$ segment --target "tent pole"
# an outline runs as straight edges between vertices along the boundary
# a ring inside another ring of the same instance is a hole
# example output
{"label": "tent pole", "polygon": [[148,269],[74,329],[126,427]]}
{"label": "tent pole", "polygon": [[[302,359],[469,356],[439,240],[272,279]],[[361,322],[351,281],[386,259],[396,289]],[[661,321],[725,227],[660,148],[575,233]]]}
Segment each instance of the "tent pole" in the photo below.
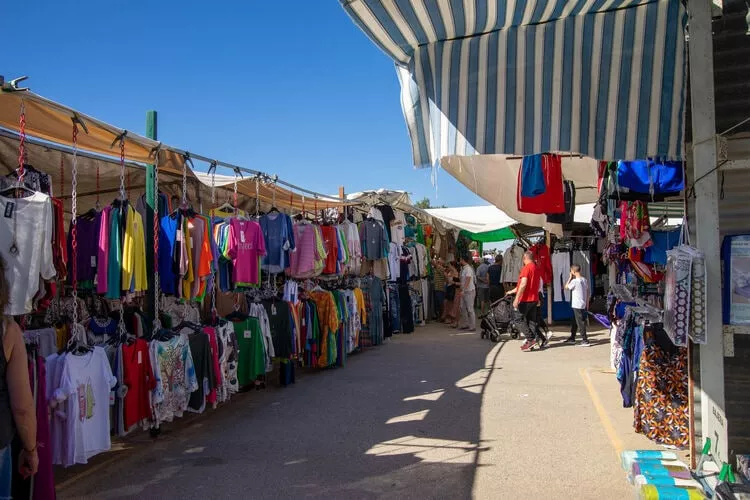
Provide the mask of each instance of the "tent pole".
{"label": "tent pole", "polygon": [[[153,314],[155,292],[155,263],[158,256],[154,255],[153,235],[154,233],[154,216],[155,206],[154,202],[155,192],[155,166],[149,163],[146,167],[146,219],[145,223],[146,245],[147,280],[146,308],[146,312]],[[146,137],[150,139],[157,140],[157,112],[153,110],[146,111]]]}
{"label": "tent pole", "polygon": [[[546,286],[547,298],[546,302],[547,310],[547,323],[549,326],[553,325],[553,317],[552,288],[552,283],[548,283]],[[551,233],[545,229],[545,243],[547,247],[551,249]]]}
{"label": "tent pole", "polygon": [[690,36],[689,51],[689,70],[692,116],[692,157],[688,157],[688,167],[693,169],[695,200],[695,220],[693,225],[697,247],[705,254],[706,280],[706,321],[707,343],[698,346],[700,357],[700,376],[699,385],[701,392],[700,403],[701,435],[704,441],[710,437],[713,448],[712,452],[719,463],[729,460],[729,450],[725,395],[724,344],[722,317],[722,298],[720,254],[719,186],[717,162],[713,43],[711,2],[707,0],[688,0]]}

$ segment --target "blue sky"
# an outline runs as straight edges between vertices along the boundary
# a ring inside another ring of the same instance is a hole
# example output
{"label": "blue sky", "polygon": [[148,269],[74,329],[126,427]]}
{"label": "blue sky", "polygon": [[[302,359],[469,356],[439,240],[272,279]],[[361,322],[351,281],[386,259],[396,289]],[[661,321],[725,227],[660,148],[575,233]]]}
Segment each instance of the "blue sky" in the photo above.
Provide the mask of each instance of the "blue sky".
{"label": "blue sky", "polygon": [[212,3],[130,0],[9,2],[3,9],[6,46],[0,62],[0,71],[7,79],[29,74],[28,86],[38,93],[123,128],[144,134],[146,110],[159,111],[159,139],[165,143],[279,176],[295,184],[324,193],[336,193],[340,184],[349,192],[382,187],[409,190],[414,201],[429,196],[433,205],[463,206],[485,203],[443,171],[439,173],[437,196],[428,170],[416,170],[412,167],[410,145],[399,102],[399,86],[392,62],[354,25],[336,0],[238,1]]}

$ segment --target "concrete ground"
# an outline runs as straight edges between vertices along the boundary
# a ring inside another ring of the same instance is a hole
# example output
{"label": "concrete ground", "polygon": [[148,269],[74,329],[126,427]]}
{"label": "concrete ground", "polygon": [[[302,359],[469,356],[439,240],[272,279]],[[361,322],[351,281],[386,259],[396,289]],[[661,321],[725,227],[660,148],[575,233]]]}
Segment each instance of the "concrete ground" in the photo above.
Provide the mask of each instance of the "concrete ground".
{"label": "concrete ground", "polygon": [[622,408],[618,384],[609,369],[608,332],[594,332],[592,348],[564,345],[564,326],[545,351],[521,353],[519,341],[505,340],[497,344],[436,324],[420,328],[413,335],[397,335],[387,344],[350,357],[346,368],[299,374],[296,386],[242,394],[221,408],[168,425],[155,441],[142,431],[115,445],[113,451],[95,458],[90,465],[61,471],[57,485],[60,498],[383,498],[480,498],[573,498],[580,499],[625,498],[633,494],[619,465],[618,452],[623,449],[655,448],[648,440],[632,431],[632,410]]}

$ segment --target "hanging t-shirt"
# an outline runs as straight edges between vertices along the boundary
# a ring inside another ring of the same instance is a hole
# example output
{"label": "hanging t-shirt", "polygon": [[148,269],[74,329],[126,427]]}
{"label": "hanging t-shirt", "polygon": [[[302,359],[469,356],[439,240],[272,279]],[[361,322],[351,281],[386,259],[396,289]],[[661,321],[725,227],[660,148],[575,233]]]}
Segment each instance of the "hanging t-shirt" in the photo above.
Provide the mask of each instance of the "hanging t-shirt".
{"label": "hanging t-shirt", "polygon": [[259,320],[254,317],[250,317],[242,321],[232,323],[239,350],[239,356],[237,370],[237,378],[240,386],[244,386],[252,383],[261,375],[265,374],[265,367],[266,369],[264,346]]}
{"label": "hanging t-shirt", "polygon": [[326,253],[327,254],[323,271],[324,274],[334,274],[337,272],[338,250],[337,229],[333,226],[322,226],[321,230],[323,237]]}
{"label": "hanging t-shirt", "polygon": [[262,262],[262,268],[267,271],[273,273],[279,273],[284,271],[289,265],[289,252],[295,249],[295,242],[291,220],[287,215],[276,212],[272,212],[260,218],[260,224],[263,231],[267,253]]}
{"label": "hanging t-shirt", "polygon": [[156,386],[156,382],[150,360],[148,343],[142,339],[137,339],[131,344],[126,343],[122,345],[122,358],[124,370],[123,377],[123,384],[129,388],[124,398],[124,423],[125,429],[129,429],[144,420],[150,419],[152,415],[149,394]]}
{"label": "hanging t-shirt", "polygon": [[371,260],[381,259],[387,256],[388,249],[387,248],[388,243],[383,223],[375,219],[367,219],[361,225],[360,230],[361,246],[363,255],[366,259]]}
{"label": "hanging t-shirt", "polygon": [[110,433],[110,391],[115,385],[117,381],[113,375],[106,353],[102,347],[96,346],[92,351],[82,355],[69,354],[65,357],[59,389],[55,392],[57,401],[67,400],[66,406],[67,453],[64,459],[64,465],[70,465],[74,463],[84,464],[94,455],[109,450],[111,446]]}
{"label": "hanging t-shirt", "polygon": [[293,229],[295,241],[297,246],[295,251],[290,256],[290,274],[294,277],[306,277],[314,270],[315,262],[318,258],[319,254],[317,246],[315,228],[310,224],[300,223],[294,225]]}
{"label": "hanging t-shirt", "polygon": [[112,207],[108,206],[101,211],[97,257],[97,293],[106,295],[108,287],[109,244],[110,232],[110,219]]}
{"label": "hanging t-shirt", "polygon": [[177,234],[177,227],[178,222],[177,218],[168,215],[160,218],[159,239],[159,263],[160,283],[163,293],[172,295],[176,294],[176,276],[174,266],[174,256]]}
{"label": "hanging t-shirt", "polygon": [[270,301],[264,301],[263,305],[266,311],[269,323],[273,346],[275,355],[281,358],[289,358],[292,353],[293,345],[292,338],[293,336],[290,311],[288,303],[280,300],[274,300]]}
{"label": "hanging t-shirt", "polygon": [[[79,216],[76,220],[76,278],[80,287],[81,282],[93,282],[97,272],[98,247],[99,241],[99,234],[101,223],[101,213],[97,212],[91,215]],[[71,260],[73,256],[72,245],[72,220],[68,234],[68,254]],[[68,275],[69,282],[72,282],[72,261],[70,260],[71,271]]]}
{"label": "hanging t-shirt", "polygon": [[261,226],[254,221],[231,218],[230,223],[230,232],[228,246],[228,252],[233,264],[233,277],[235,286],[259,286],[260,282],[259,266],[261,257],[267,254]]}
{"label": "hanging t-shirt", "polygon": [[[6,315],[20,315],[31,313],[33,308],[32,301],[40,287],[40,277],[45,280],[50,280],[56,276],[52,251],[53,224],[52,219],[52,207],[49,196],[39,192],[25,198],[8,198],[0,195],[0,253],[6,264],[5,278],[10,288],[9,301],[4,310]],[[15,235],[16,252],[12,254],[11,249]]]}

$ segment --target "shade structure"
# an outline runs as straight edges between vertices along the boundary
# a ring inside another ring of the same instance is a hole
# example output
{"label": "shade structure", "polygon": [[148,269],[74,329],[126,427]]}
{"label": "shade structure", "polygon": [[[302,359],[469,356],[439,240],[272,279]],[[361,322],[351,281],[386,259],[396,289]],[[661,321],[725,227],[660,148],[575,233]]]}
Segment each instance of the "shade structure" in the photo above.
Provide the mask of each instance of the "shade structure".
{"label": "shade structure", "polygon": [[[92,175],[98,164],[100,175],[99,189],[110,190],[119,182],[119,161],[121,141],[129,178],[135,187],[131,190],[136,192],[145,190],[145,172],[141,172],[146,164],[158,163],[160,171],[164,176],[181,177],[184,167],[188,178],[188,192],[193,192],[189,200],[209,206],[210,198],[205,197],[211,176],[200,174],[192,161],[188,161],[189,153],[106,123],[91,116],[28,91],[11,91],[3,89],[0,93],[0,164],[8,173],[18,166],[18,139],[20,131],[20,115],[23,108],[25,117],[25,132],[30,139],[27,143],[27,155],[31,164],[46,170],[62,161],[63,175],[70,178],[73,125],[78,127],[77,142],[79,151],[89,153],[86,158],[81,157],[79,167],[81,192],[95,194],[96,186]],[[304,191],[272,176],[255,171],[241,171],[237,168],[238,193],[244,197],[240,202],[248,203],[247,198],[259,199],[264,209],[272,205],[290,210],[309,212],[355,204],[335,197]],[[167,193],[181,188],[180,183],[166,182],[161,186]],[[224,178],[224,187],[220,191],[227,191],[227,184],[234,184],[234,177]],[[55,167],[52,175],[58,175]],[[225,201],[225,193],[220,203]]]}
{"label": "shade structure", "polygon": [[435,166],[441,158],[454,155],[495,154],[525,155],[553,151],[573,152],[601,160],[635,159],[653,157],[682,160],[686,69],[685,44],[686,11],[680,0],[340,0],[345,10],[370,39],[395,61],[401,86],[401,101],[412,144],[414,165],[421,167]]}
{"label": "shade structure", "polygon": [[501,241],[515,238],[515,233],[509,228],[518,222],[494,206],[469,206],[465,207],[426,209],[425,211],[435,218],[460,229],[469,238],[475,241],[486,243]]}

